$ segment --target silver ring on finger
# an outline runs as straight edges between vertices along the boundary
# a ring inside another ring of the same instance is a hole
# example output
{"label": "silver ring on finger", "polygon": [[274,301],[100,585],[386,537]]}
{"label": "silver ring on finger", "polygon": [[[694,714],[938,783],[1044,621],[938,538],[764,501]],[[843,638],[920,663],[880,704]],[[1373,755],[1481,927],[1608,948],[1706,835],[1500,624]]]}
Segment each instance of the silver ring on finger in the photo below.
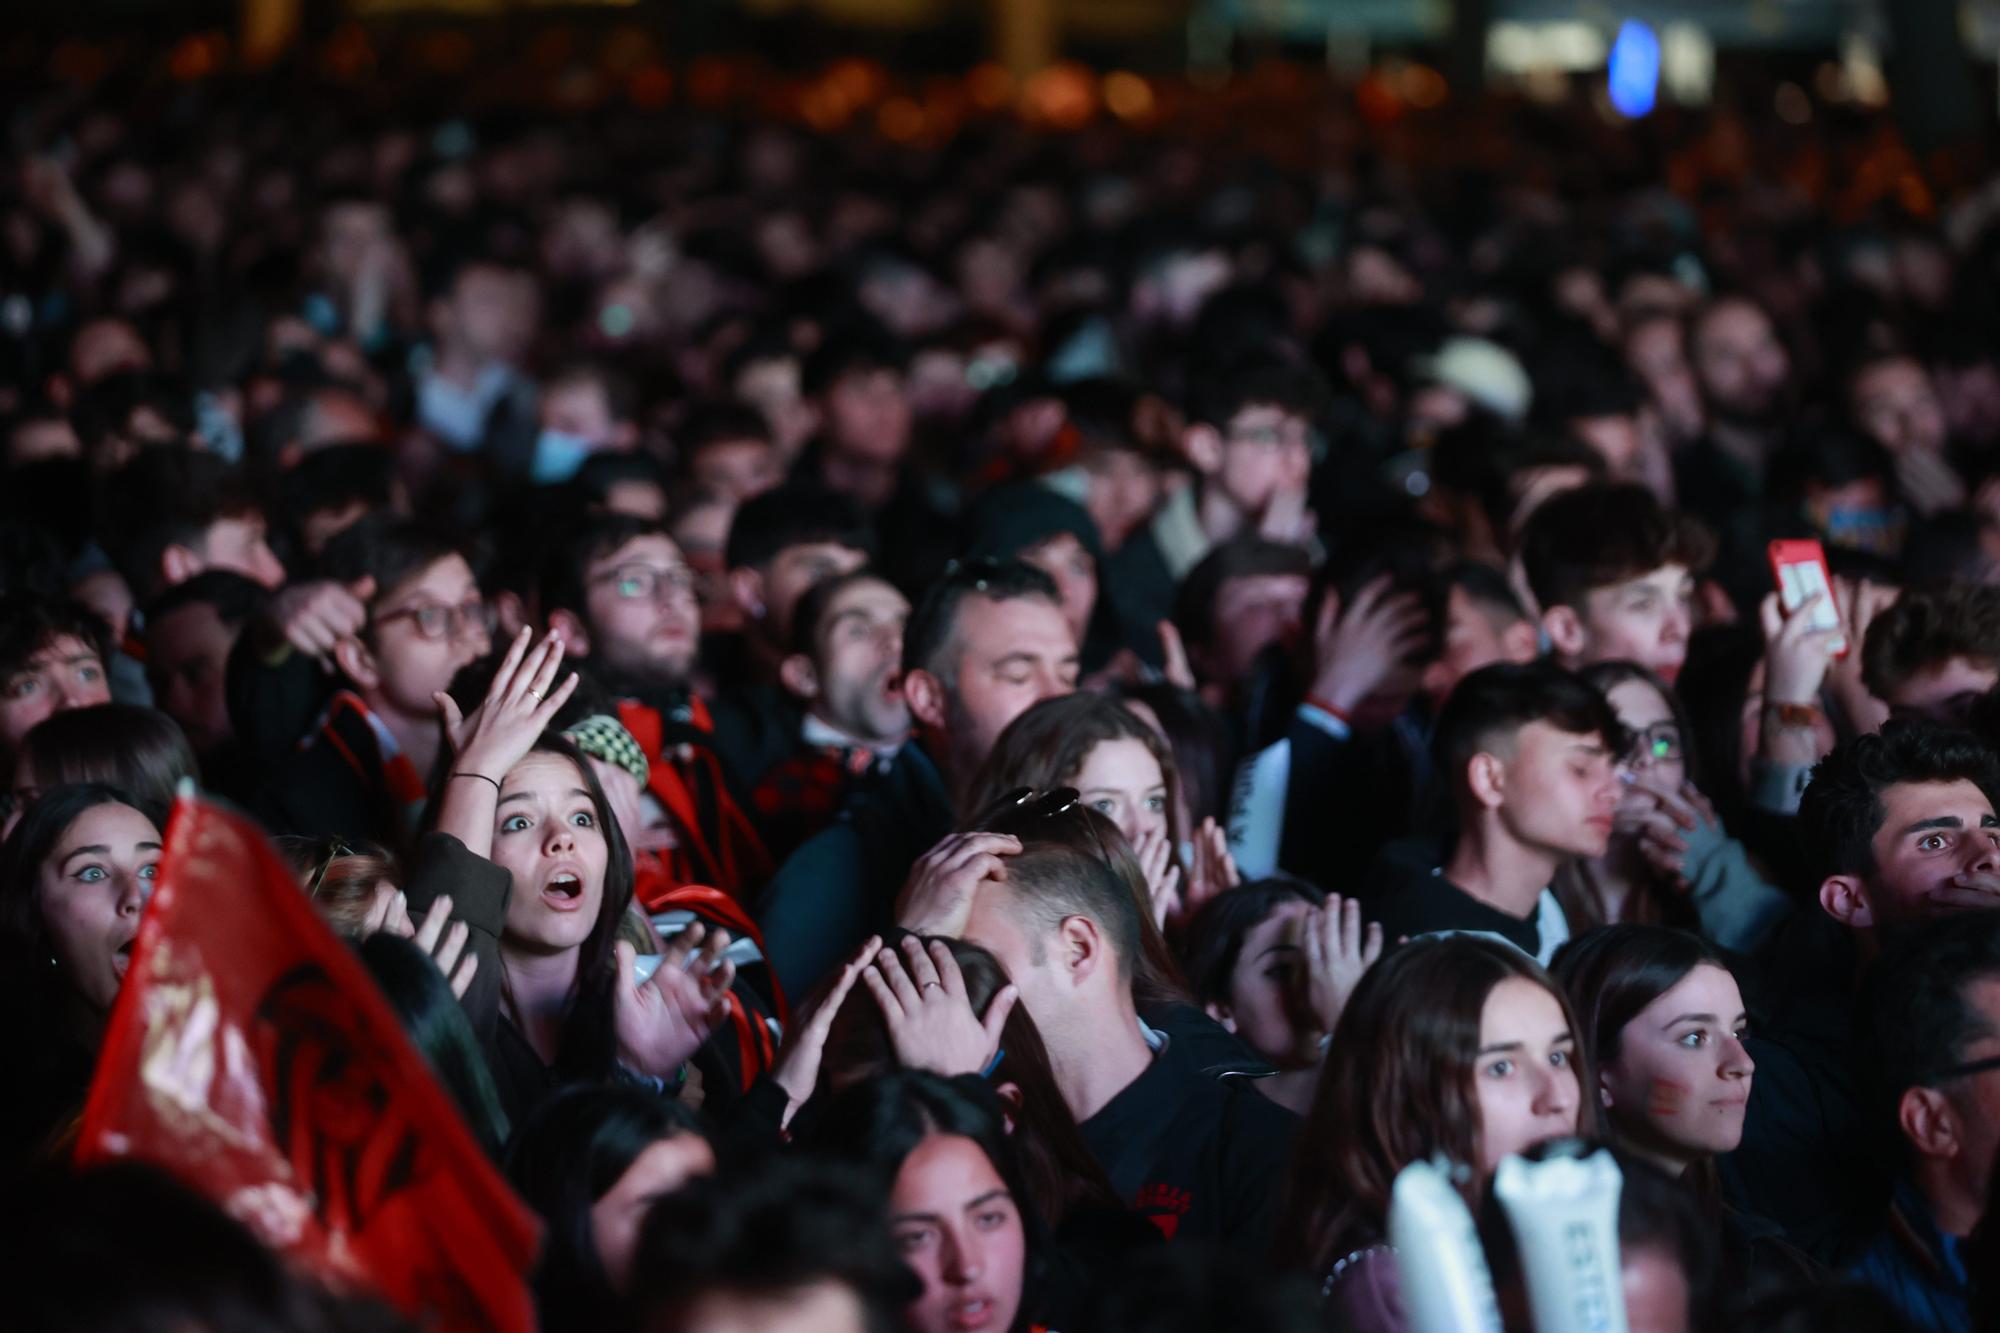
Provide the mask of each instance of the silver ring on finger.
{"label": "silver ring on finger", "polygon": [[920,995],[926,989],[932,987],[937,987],[942,990],[942,983],[936,980],[929,980],[922,983],[919,988]]}
{"label": "silver ring on finger", "polygon": [[530,687],[527,691],[534,698],[538,704],[545,699],[541,692]]}

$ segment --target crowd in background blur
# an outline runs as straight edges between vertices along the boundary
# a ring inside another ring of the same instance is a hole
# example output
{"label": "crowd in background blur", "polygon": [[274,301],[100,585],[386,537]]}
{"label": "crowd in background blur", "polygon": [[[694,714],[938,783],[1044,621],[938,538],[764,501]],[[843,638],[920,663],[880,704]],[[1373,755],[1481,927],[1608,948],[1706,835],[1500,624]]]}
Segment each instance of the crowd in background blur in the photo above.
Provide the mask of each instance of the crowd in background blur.
{"label": "crowd in background blur", "polygon": [[[1485,1231],[1499,1161],[1578,1137],[1619,1155],[1625,1296],[1633,1329],[1966,1330],[2000,1320],[2000,1237],[1987,1215],[2000,1118],[2000,190],[1973,152],[1918,160],[1876,111],[1826,105],[1805,125],[1715,107],[1624,123],[1590,101],[1456,103],[1269,66],[1221,92],[1065,74],[1000,111],[991,76],[900,92],[872,65],[791,81],[720,63],[531,98],[457,47],[445,73],[362,43],[372,83],[297,68],[255,77],[138,73],[24,82],[0,166],[0,984],[19,1019],[0,1140],[39,1225],[0,1265],[31,1327],[398,1328],[397,1314],[306,1279],[170,1171],[64,1165],[185,782],[253,815],[383,992],[477,1142],[547,1227],[532,1287],[546,1329],[1363,1329],[1408,1326],[1386,1220],[1396,1172],[1443,1155]],[[1488,1246],[1507,1325],[1528,1320],[1504,1235]]]}

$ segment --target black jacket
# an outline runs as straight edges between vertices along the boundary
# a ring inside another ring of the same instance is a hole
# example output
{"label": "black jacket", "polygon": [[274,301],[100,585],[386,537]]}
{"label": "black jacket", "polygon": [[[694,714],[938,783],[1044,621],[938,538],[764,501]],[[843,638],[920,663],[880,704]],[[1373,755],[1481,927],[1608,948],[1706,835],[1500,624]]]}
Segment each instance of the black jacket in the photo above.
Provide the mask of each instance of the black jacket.
{"label": "black jacket", "polygon": [[1265,1251],[1284,1168],[1298,1124],[1298,1118],[1256,1092],[1245,1079],[1212,1077],[1186,1045],[1170,1037],[1146,1071],[1079,1127],[1120,1197],[1153,1222],[1170,1241],[1195,1240],[1219,1243],[1260,1257]]}
{"label": "black jacket", "polygon": [[802,996],[857,949],[870,933],[888,928],[898,893],[913,863],[953,828],[955,813],[941,773],[919,744],[905,745],[888,772],[859,789],[832,825],[810,839],[780,866],[759,900],[756,916],[763,933],[766,956],[787,996]]}

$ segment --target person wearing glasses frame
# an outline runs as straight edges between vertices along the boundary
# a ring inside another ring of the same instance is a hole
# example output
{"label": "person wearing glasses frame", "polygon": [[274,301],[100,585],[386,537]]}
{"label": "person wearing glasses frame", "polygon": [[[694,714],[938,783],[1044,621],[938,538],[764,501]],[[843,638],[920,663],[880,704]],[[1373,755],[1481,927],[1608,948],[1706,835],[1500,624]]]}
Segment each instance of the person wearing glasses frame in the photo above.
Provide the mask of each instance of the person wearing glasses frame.
{"label": "person wearing glasses frame", "polygon": [[1862,992],[1860,1066],[1873,1075],[1876,1104],[1889,1113],[1876,1122],[1894,1129],[1904,1165],[1879,1227],[1848,1274],[1886,1294],[1913,1328],[1941,1333],[1968,1333],[1975,1326],[1970,1307],[1973,1283],[1991,1277],[1972,1258],[1966,1241],[1994,1205],[1989,1195],[2000,1138],[2000,911],[1983,911],[1938,920],[1894,941],[1873,966]]}
{"label": "person wearing glasses frame", "polygon": [[362,626],[335,639],[329,653],[339,684],[299,749],[285,759],[259,802],[269,824],[283,833],[364,837],[399,850],[411,844],[440,748],[436,696],[447,690],[458,671],[487,654],[494,622],[466,556],[450,542],[417,524],[384,513],[366,518],[329,542],[322,564],[327,575],[343,583],[372,586]]}

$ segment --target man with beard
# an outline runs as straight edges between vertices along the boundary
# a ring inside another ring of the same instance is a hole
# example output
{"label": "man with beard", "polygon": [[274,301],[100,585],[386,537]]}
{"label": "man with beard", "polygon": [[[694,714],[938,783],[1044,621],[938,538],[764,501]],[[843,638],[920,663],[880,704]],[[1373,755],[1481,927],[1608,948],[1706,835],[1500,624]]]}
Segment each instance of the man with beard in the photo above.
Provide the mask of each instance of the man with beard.
{"label": "man with beard", "polygon": [[769,769],[755,787],[751,803],[770,852],[781,859],[830,822],[858,778],[888,769],[909,735],[910,715],[899,684],[903,629],[911,606],[893,585],[869,570],[860,570],[822,580],[800,597],[793,612],[794,650],[780,665],[781,682],[805,709],[792,753]]}
{"label": "man with beard", "polygon": [[649,777],[642,803],[646,822],[670,826],[676,844],[668,854],[676,882],[710,885],[732,894],[753,891],[769,873],[770,862],[756,831],[731,794],[711,742],[713,725],[706,703],[691,687],[699,639],[699,612],[692,571],[662,524],[646,518],[600,514],[559,544],[544,572],[540,597],[550,627],[564,642],[566,654],[586,664],[593,677],[619,698],[619,720],[646,754]]}

